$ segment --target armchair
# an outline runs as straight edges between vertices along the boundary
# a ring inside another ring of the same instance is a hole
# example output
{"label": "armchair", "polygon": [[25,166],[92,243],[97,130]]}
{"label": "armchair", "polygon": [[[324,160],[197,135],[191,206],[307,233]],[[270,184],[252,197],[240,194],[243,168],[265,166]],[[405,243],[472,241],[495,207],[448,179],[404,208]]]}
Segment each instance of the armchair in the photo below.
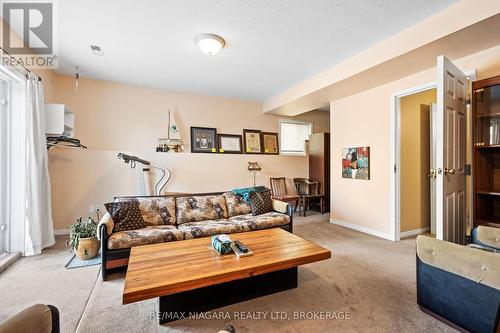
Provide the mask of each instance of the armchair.
{"label": "armchair", "polygon": [[500,252],[500,228],[495,228],[483,226],[479,226],[472,229],[471,236],[471,243],[474,244],[484,246]]}
{"label": "armchair", "polygon": [[424,236],[418,236],[416,242],[417,302],[422,311],[461,331],[481,333],[494,333],[500,331],[499,321],[500,309],[500,255]]}

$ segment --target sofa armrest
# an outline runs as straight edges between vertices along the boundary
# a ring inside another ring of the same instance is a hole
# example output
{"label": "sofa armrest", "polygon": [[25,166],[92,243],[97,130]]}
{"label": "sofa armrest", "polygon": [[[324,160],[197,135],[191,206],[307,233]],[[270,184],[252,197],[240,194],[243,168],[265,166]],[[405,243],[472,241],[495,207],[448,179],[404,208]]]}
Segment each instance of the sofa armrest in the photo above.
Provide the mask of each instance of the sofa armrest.
{"label": "sofa armrest", "polygon": [[479,226],[473,229],[471,236],[472,236],[472,243],[476,244],[490,247],[497,250],[500,250],[500,228],[495,228],[483,226]]}
{"label": "sofa armrest", "polygon": [[40,304],[36,304],[22,311],[0,324],[0,333],[15,332],[24,332],[28,333],[32,332],[43,333],[59,333],[59,313],[56,307]]}
{"label": "sofa armrest", "polygon": [[291,205],[286,202],[275,199],[272,199],[273,207],[273,209],[274,211],[282,213],[287,214],[288,211],[287,206]]}
{"label": "sofa armrest", "polygon": [[107,235],[111,235],[114,227],[114,223],[109,213],[106,213],[102,218],[99,223],[97,227],[97,237],[100,241],[101,239],[101,233],[100,231],[103,226],[105,226]]}
{"label": "sofa armrest", "polygon": [[426,264],[464,277],[468,279],[494,288],[500,290],[500,255],[448,242],[425,236],[418,236],[416,240],[417,254],[420,260]]}
{"label": "sofa armrest", "polygon": [[293,206],[286,202],[274,199],[272,200],[273,206],[273,210],[280,213],[287,214],[289,217],[290,221],[285,230],[290,231],[288,232],[293,233],[293,218],[294,210]]}

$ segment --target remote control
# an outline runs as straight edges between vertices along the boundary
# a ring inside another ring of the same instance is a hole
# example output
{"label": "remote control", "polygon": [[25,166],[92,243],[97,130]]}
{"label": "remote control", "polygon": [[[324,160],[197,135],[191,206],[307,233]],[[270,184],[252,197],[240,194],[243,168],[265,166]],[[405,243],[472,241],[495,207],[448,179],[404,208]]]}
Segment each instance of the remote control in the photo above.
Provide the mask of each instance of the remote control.
{"label": "remote control", "polygon": [[247,253],[249,251],[247,247],[239,241],[234,241],[235,245],[238,249],[239,250],[244,253]]}

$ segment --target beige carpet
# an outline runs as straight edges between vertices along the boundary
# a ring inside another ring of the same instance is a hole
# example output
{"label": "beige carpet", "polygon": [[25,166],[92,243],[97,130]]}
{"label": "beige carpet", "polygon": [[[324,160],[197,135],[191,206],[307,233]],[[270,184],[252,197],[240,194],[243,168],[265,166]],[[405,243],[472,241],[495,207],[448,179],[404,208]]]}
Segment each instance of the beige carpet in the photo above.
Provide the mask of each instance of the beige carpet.
{"label": "beige carpet", "polygon": [[[299,268],[299,288],[215,310],[218,315],[229,315],[231,319],[180,320],[162,327],[153,318],[157,302],[153,300],[122,306],[121,301],[124,273],[113,273],[108,282],[101,283],[98,266],[66,270],[64,266],[70,251],[63,246],[64,239],[59,238],[57,246],[44,252],[41,256],[21,259],[0,275],[0,321],[29,305],[40,302],[57,305],[61,312],[62,332],[216,332],[230,323],[239,332],[454,332],[449,327],[421,312],[416,304],[415,281],[415,256],[414,243],[408,242],[395,243],[329,224],[327,215],[315,215],[304,218],[296,218],[295,233],[332,250],[334,256],[329,260],[304,266]],[[259,316],[258,312],[265,312],[269,317],[271,312],[281,312],[292,318],[297,313],[306,311],[308,315],[328,312],[330,316],[347,312],[351,319],[283,320],[234,319],[235,314]]]}

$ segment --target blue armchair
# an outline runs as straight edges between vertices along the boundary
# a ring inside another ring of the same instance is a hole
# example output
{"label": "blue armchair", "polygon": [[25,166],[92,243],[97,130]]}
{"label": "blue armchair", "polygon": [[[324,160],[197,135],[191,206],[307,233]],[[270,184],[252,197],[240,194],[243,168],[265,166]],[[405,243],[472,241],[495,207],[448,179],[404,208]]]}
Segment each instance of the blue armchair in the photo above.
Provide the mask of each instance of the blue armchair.
{"label": "blue armchair", "polygon": [[500,332],[499,320],[500,310],[500,255],[439,240],[424,236],[418,236],[416,241],[417,249],[416,265],[417,277],[417,302],[422,311],[460,330],[479,333],[491,333]]}

